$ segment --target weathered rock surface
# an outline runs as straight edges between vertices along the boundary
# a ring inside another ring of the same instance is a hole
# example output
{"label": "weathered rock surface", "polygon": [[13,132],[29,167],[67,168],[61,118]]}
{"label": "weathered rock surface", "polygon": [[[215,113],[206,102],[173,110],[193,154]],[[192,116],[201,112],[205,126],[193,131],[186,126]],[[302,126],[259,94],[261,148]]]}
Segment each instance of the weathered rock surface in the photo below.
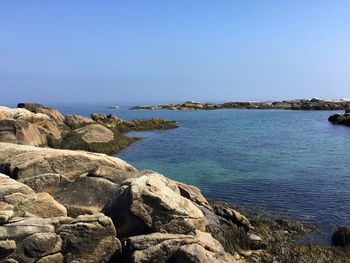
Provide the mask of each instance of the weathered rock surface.
{"label": "weathered rock surface", "polygon": [[30,262],[75,262],[108,262],[109,258],[116,252],[120,250],[120,243],[115,237],[115,230],[110,219],[102,214],[96,214],[91,216],[81,216],[74,219],[67,217],[45,218],[28,217],[24,218],[18,218],[5,224],[0,226],[0,252],[0,260],[7,260],[7,262],[14,260],[25,263]]}
{"label": "weathered rock surface", "polygon": [[67,185],[54,193],[55,199],[65,206],[68,210],[68,215],[74,217],[81,214],[92,214],[101,211],[105,204],[112,199],[114,192],[118,189],[118,185],[107,180],[102,178],[86,177],[82,177]]}
{"label": "weathered rock surface", "polygon": [[41,193],[35,194],[34,191],[27,186],[0,173],[0,262],[64,262],[103,262],[107,262],[116,253],[120,253],[121,247],[120,243],[116,237],[116,232],[111,219],[100,213],[88,216],[89,215],[79,216],[74,219],[67,217],[67,213],[66,208],[53,199],[48,193]]}
{"label": "weathered rock surface", "polygon": [[9,221],[12,217],[19,216],[25,216],[29,214],[35,216],[45,218],[67,216],[67,212],[66,208],[57,202],[50,194],[46,193],[40,193],[36,194],[32,189],[25,185],[12,179],[7,176],[0,174],[0,223],[5,223]]}
{"label": "weathered rock surface", "polygon": [[85,126],[89,124],[91,124],[96,123],[90,118],[79,115],[65,115],[65,122],[67,126],[74,130],[75,129]]}
{"label": "weathered rock surface", "polygon": [[17,107],[26,109],[31,112],[36,113],[41,113],[46,115],[57,122],[64,122],[65,118],[57,109],[50,107],[44,106],[40,104],[36,103],[19,103]]}
{"label": "weathered rock surface", "polygon": [[123,237],[150,233],[153,232],[179,233],[188,233],[197,229],[205,232],[204,218],[203,213],[189,200],[181,196],[177,185],[172,181],[159,174],[155,173],[137,178],[128,180],[124,182],[114,195],[112,201],[104,207],[103,212],[107,215],[111,217],[118,230],[118,235]]}
{"label": "weathered rock surface", "polygon": [[226,253],[221,244],[209,234],[196,230],[194,235],[169,234],[161,233],[154,233],[147,235],[134,236],[127,239],[124,246],[125,262],[131,262],[136,263],[149,262],[168,263],[166,262],[183,263],[194,263],[219,262],[223,263],[228,262],[236,262],[232,255]]}
{"label": "weathered rock surface", "polygon": [[47,137],[50,136],[56,139],[61,139],[61,131],[56,122],[47,115],[42,113],[33,113],[25,109],[12,109],[5,107],[0,107],[0,141],[13,143],[24,144],[39,146],[47,144]]}
{"label": "weathered rock surface", "polygon": [[88,172],[100,166],[108,166],[125,171],[135,171],[136,169],[124,161],[118,158],[109,156],[102,154],[92,153],[80,151],[62,150],[24,146],[14,144],[0,143],[0,156],[7,157],[0,165],[0,171],[16,179],[22,179],[50,173],[59,174],[64,176],[69,179],[75,179]]}
{"label": "weathered rock surface", "polygon": [[114,138],[113,132],[109,129],[102,125],[98,124],[90,124],[83,127],[74,130],[77,134],[81,135],[81,138],[87,143],[104,143],[112,141]]}

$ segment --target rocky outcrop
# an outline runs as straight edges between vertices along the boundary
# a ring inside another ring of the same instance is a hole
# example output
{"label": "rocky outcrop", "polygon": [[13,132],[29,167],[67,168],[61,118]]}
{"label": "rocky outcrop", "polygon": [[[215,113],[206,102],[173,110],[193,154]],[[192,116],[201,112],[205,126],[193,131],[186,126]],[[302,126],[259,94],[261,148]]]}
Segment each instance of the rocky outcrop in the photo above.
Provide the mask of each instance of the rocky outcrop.
{"label": "rocky outcrop", "polygon": [[0,173],[0,262],[72,262],[75,260],[79,262],[107,262],[113,255],[121,253],[121,245],[119,241],[116,237],[116,232],[111,220],[107,217],[99,213],[89,216],[88,215],[80,216],[74,219],[67,217],[67,210],[47,193],[39,193],[35,194],[31,188]]}
{"label": "rocky outcrop", "polygon": [[89,144],[92,143],[106,143],[111,142],[114,138],[113,132],[109,129],[102,125],[98,124],[91,124],[75,130],[74,130],[77,134],[81,136],[82,140]]}
{"label": "rocky outcrop", "polygon": [[205,262],[212,263],[216,262],[227,263],[236,262],[233,256],[225,252],[225,251],[221,244],[208,233],[201,232],[196,230],[193,235],[186,235],[158,233],[154,233],[147,235],[136,236],[126,239],[124,247],[124,258],[125,262],[139,263],[154,262],[165,263],[169,262],[180,263],[184,262],[191,263]]}
{"label": "rocky outcrop", "polygon": [[79,115],[65,115],[65,124],[73,130],[90,124],[94,124],[96,122],[90,118]]}
{"label": "rocky outcrop", "polygon": [[[0,170],[10,176],[31,187],[37,192],[47,192],[53,195],[55,199],[67,207],[69,216],[75,216],[86,213],[89,214],[99,212],[104,205],[110,200],[121,182],[126,179],[135,177],[145,173],[137,171],[134,167],[119,159],[102,154],[91,153],[79,151],[60,150],[18,145],[14,144],[0,143],[0,155],[5,157],[0,163]],[[103,174],[107,169],[110,173],[106,172]]]}
{"label": "rocky outcrop", "polygon": [[338,124],[343,125],[350,126],[350,112],[349,114],[346,110],[345,114],[341,115],[342,114],[336,114],[332,115],[327,119],[334,124]]}
{"label": "rocky outcrop", "polygon": [[0,142],[4,142],[37,146],[49,147],[62,149],[81,150],[110,154],[114,153],[126,147],[130,144],[141,139],[126,136],[124,133],[131,131],[163,129],[169,129],[178,127],[174,121],[155,119],[136,120],[130,121],[122,120],[111,114],[107,115],[101,114],[92,114],[90,118],[78,115],[70,115],[64,116],[56,109],[35,103],[19,103],[17,109],[12,109],[0,106]]}
{"label": "rocky outcrop", "polygon": [[50,107],[44,106],[40,104],[36,103],[19,103],[17,107],[18,108],[22,108],[26,109],[31,112],[36,113],[40,113],[44,114],[48,116],[55,121],[59,123],[63,123],[65,119],[65,118],[57,109]]}
{"label": "rocky outcrop", "polygon": [[36,194],[32,189],[25,185],[12,179],[7,176],[0,174],[0,209],[2,209],[0,218],[0,223],[5,223],[9,221],[12,217],[31,215],[44,218],[56,217],[63,216],[67,216],[67,212],[66,208],[57,202],[50,194],[46,193],[40,193]]}
{"label": "rocky outcrop", "polygon": [[184,103],[180,104],[150,105],[141,106],[137,106],[130,108],[135,110],[140,109],[157,110],[161,109],[174,110],[204,110],[227,109],[278,109],[301,110],[341,110],[350,108],[350,100],[348,99],[331,100],[314,98],[312,99],[301,99],[286,101],[278,101],[270,103],[264,102],[252,101],[240,102],[242,101],[219,103],[211,103],[188,101]]}
{"label": "rocky outcrop", "polygon": [[61,131],[54,120],[51,119],[48,115],[41,113],[33,113],[25,109],[12,109],[5,107],[0,107],[0,141],[5,142],[16,143],[21,144],[25,144],[37,146],[47,145],[47,137],[51,136],[52,138],[59,139],[61,138]]}
{"label": "rocky outcrop", "polygon": [[172,181],[159,174],[155,173],[137,178],[125,181],[116,192],[111,202],[104,207],[103,212],[110,217],[111,217],[118,230],[118,235],[125,237],[156,232],[160,232],[181,234],[188,233],[197,229],[205,232],[204,218],[203,213],[189,200],[181,196],[177,185]]}
{"label": "rocky outcrop", "polygon": [[81,175],[101,166],[108,166],[119,170],[130,171],[135,171],[136,169],[129,164],[119,158],[107,156],[108,155],[79,151],[61,150],[46,148],[39,148],[14,144],[0,143],[0,158],[3,156],[8,157],[0,164],[0,170],[5,173],[16,179],[23,179],[49,173],[59,174],[73,180],[81,176]]}
{"label": "rocky outcrop", "polygon": [[115,230],[109,218],[101,214],[97,214],[90,216],[87,215],[78,217],[74,219],[67,217],[44,218],[32,217],[22,217],[8,222],[0,227],[0,258],[1,262],[21,262],[25,263],[44,262],[107,262],[116,253],[120,253],[120,244],[119,240],[115,238]]}

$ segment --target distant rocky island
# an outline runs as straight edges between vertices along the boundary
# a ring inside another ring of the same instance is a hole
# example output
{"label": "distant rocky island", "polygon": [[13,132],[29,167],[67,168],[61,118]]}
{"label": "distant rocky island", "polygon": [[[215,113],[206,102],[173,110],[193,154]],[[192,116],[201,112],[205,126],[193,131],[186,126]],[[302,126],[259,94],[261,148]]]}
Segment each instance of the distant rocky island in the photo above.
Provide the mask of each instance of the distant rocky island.
{"label": "distant rocky island", "polygon": [[190,101],[180,104],[147,105],[140,106],[136,106],[129,109],[136,110],[144,109],[151,110],[159,110],[163,109],[170,110],[206,110],[229,109],[277,109],[300,110],[341,110],[350,109],[350,99],[339,99],[335,100],[314,98],[312,99],[300,99],[284,101],[277,101],[269,103],[267,102],[249,101],[241,102],[239,101],[235,102],[215,103],[211,103]]}
{"label": "distant rocky island", "polygon": [[0,263],[7,263],[146,263],[192,263],[309,262],[350,262],[350,226],[340,227],[332,235],[332,246],[301,242],[301,237],[315,230],[301,223],[257,213],[247,212],[231,204],[206,199],[198,188],[172,180],[154,171],[137,169],[121,159],[96,152],[112,152],[122,148],[133,140],[122,133],[132,130],[176,128],[176,122],[156,119],[125,121],[113,115],[92,114],[89,118],[77,115],[62,115],[58,110],[38,104],[23,103],[15,109],[0,106]]}

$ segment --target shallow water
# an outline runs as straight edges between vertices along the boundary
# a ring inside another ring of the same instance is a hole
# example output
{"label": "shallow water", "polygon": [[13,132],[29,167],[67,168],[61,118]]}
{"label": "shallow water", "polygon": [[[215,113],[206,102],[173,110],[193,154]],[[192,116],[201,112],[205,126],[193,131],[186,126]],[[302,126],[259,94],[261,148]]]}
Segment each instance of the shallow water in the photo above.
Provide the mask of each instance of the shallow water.
{"label": "shallow water", "polygon": [[207,197],[224,200],[249,207],[255,207],[303,221],[319,228],[322,232],[314,238],[328,244],[331,232],[338,226],[350,223],[350,127],[334,126],[327,121],[328,116],[335,112],[323,111],[252,110],[179,111],[149,111],[145,110],[131,111],[125,109],[113,110],[101,105],[77,106],[58,106],[63,112],[87,115],[92,112],[113,113],[124,119],[159,117],[178,121],[180,126],[178,129],[163,131],[130,133],[130,135],[144,137],[142,141],[136,143],[116,155],[137,167],[153,169],[173,179],[198,186]]}

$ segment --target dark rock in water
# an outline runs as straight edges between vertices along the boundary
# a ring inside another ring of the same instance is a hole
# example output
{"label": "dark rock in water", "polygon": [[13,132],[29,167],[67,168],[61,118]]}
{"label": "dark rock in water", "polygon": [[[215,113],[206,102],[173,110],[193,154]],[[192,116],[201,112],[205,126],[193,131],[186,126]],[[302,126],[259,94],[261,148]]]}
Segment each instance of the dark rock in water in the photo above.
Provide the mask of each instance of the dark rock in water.
{"label": "dark rock in water", "polygon": [[346,113],[350,113],[350,109],[346,109],[345,112]]}
{"label": "dark rock in water", "polygon": [[328,119],[328,120],[334,124],[339,124],[343,125],[350,126],[350,113],[345,113],[344,115],[338,114],[331,115]]}
{"label": "dark rock in water", "polygon": [[335,230],[332,236],[332,243],[334,246],[343,247],[349,247],[350,250],[350,225],[348,226],[341,227]]}

